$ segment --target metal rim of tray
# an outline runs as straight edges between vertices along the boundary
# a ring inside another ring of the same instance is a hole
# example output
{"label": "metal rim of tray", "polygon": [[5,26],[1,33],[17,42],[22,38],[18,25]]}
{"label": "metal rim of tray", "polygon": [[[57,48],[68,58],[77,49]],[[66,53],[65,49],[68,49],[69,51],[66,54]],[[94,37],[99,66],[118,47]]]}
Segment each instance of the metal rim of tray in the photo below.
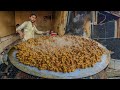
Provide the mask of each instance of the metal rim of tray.
{"label": "metal rim of tray", "polygon": [[[12,47],[8,53],[8,56],[11,63],[17,68],[22,71],[32,75],[35,76],[36,76],[44,78],[55,79],[74,79],[87,77],[98,73],[104,69],[106,68],[110,61],[110,53],[104,54],[101,58],[101,62],[97,62],[93,67],[84,69],[77,69],[76,71],[69,73],[56,72],[45,70],[39,70],[38,68],[29,66],[27,65],[23,65],[25,64],[20,63],[16,57],[17,50],[16,49]],[[105,48],[107,50],[106,48],[100,44],[99,43],[100,47],[101,47]]]}

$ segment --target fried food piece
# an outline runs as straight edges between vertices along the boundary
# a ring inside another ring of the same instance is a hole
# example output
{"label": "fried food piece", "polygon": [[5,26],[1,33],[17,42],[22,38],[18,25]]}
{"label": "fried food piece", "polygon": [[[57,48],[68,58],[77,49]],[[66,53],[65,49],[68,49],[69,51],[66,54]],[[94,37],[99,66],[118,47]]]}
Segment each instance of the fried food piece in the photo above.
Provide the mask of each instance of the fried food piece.
{"label": "fried food piece", "polygon": [[99,44],[97,43],[93,40],[89,39],[85,39],[85,38],[78,36],[66,35],[62,37],[56,36],[57,37],[46,36],[42,36],[38,38],[32,38],[26,41],[21,43],[14,47],[18,50],[18,52],[16,56],[20,62],[26,65],[32,66],[36,67],[41,70],[48,70],[57,72],[61,72],[65,73],[68,72],[72,72],[76,70],[77,69],[83,69],[91,67],[93,67],[96,63],[101,61],[101,57],[105,52],[105,50],[97,45]]}

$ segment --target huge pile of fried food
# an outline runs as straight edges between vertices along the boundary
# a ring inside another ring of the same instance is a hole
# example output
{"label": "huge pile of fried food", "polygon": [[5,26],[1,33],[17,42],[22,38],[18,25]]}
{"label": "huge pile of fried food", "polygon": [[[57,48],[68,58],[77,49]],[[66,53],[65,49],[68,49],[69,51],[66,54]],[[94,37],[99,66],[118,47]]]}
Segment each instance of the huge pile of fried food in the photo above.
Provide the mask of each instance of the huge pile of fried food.
{"label": "huge pile of fried food", "polygon": [[55,37],[49,36],[41,36],[38,38],[32,38],[15,46],[16,49],[18,50],[17,57],[20,62],[26,65],[32,66],[36,67],[41,70],[46,70],[58,72],[62,72],[64,73],[68,72],[72,72],[76,70],[77,69],[84,69],[89,67],[93,67],[94,64],[101,61],[101,57],[106,51],[102,48],[98,46],[98,42],[97,44],[94,40],[89,39],[85,39],[85,38],[78,36],[66,35],[62,37],[56,36]]}

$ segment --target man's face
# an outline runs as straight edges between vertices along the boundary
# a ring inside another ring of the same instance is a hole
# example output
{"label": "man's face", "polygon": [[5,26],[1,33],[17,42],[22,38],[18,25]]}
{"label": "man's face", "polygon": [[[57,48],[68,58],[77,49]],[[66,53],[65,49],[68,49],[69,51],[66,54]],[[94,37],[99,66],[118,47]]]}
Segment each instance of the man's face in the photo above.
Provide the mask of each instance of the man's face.
{"label": "man's face", "polygon": [[37,16],[33,15],[29,17],[30,20],[33,24],[36,20],[36,17]]}

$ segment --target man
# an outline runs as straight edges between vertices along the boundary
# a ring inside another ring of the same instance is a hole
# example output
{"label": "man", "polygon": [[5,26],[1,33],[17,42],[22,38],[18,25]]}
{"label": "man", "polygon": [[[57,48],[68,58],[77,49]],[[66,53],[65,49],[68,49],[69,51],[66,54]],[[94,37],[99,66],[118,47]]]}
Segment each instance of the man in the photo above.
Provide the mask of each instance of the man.
{"label": "man", "polygon": [[[35,14],[31,14],[29,18],[29,21],[26,21],[22,24],[16,28],[16,32],[19,33],[20,37],[24,39],[22,40],[25,41],[31,38],[34,38],[34,33],[36,32],[38,34],[42,34],[46,32],[38,31],[35,25],[35,23],[37,16]],[[23,32],[21,31],[24,30]]]}

